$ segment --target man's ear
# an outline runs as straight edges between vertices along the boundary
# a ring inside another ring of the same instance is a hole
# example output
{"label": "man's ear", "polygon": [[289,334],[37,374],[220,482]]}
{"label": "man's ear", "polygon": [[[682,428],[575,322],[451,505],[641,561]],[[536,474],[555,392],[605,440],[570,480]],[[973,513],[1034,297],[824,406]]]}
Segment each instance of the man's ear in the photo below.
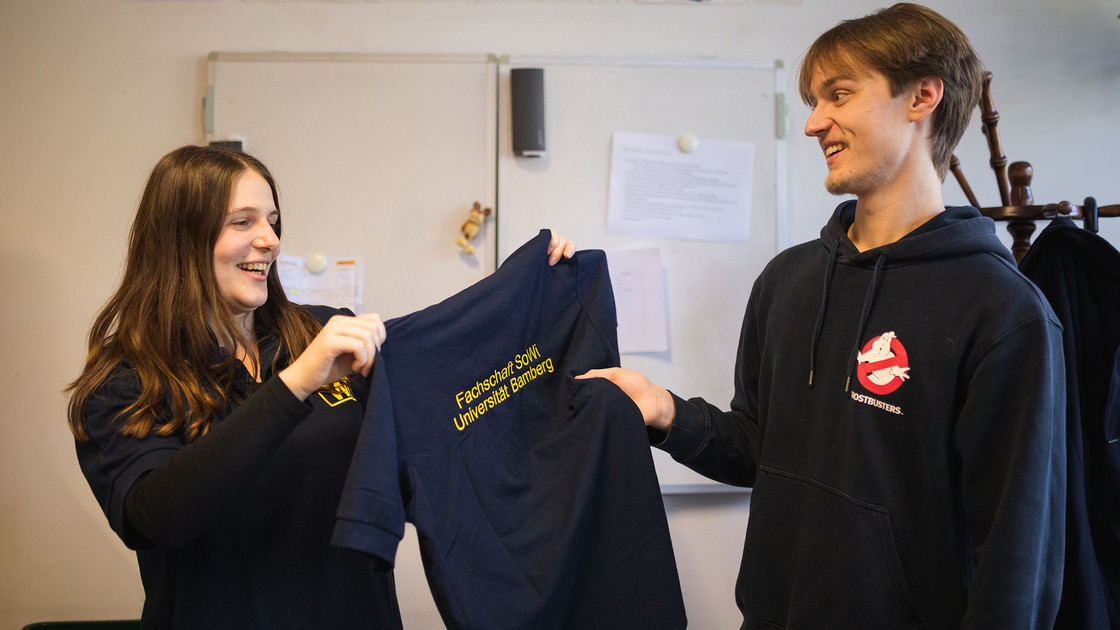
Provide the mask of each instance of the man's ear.
{"label": "man's ear", "polygon": [[936,108],[942,99],[944,86],[940,77],[930,76],[918,80],[914,83],[910,105],[910,118],[914,123],[929,116]]}

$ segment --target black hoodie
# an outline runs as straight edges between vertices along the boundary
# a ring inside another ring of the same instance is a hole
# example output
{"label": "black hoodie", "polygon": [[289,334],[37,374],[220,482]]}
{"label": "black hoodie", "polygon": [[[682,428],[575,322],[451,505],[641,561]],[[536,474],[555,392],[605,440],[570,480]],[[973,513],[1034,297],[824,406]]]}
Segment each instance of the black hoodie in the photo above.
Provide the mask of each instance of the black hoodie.
{"label": "black hoodie", "polygon": [[781,252],[755,281],[742,328],[730,413],[697,399],[676,399],[675,423],[658,446],[687,466],[718,481],[754,488],[736,599],[744,615],[744,628],[1050,628],[1057,606],[1062,574],[1064,487],[1064,371],[1060,325],[1040,292],[1018,272],[1010,254],[995,235],[993,222],[970,207],[949,208],[897,242],[860,253],[845,235],[856,214],[854,200],[840,204],[818,240]]}

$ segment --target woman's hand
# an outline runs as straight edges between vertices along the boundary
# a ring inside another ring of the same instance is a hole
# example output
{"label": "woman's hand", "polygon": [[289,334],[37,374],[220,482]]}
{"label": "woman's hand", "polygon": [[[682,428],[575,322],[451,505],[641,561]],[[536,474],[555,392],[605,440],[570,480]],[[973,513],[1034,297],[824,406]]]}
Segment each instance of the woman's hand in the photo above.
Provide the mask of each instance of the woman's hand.
{"label": "woman's hand", "polygon": [[386,337],[386,329],[378,313],[356,316],[334,315],[326,324],[301,355],[278,375],[298,399],[304,400],[323,385],[335,382],[354,371],[368,376],[381,345]]}
{"label": "woman's hand", "polygon": [[549,265],[553,266],[562,258],[571,258],[575,251],[575,247],[574,243],[565,239],[559,235],[554,230],[550,230],[551,238],[547,252]]}
{"label": "woman's hand", "polygon": [[639,407],[646,425],[663,432],[667,433],[675,416],[675,404],[671,394],[665,389],[651,382],[647,377],[640,373],[620,368],[592,369],[584,374],[574,377],[578,379],[599,377],[607,379],[614,383]]}

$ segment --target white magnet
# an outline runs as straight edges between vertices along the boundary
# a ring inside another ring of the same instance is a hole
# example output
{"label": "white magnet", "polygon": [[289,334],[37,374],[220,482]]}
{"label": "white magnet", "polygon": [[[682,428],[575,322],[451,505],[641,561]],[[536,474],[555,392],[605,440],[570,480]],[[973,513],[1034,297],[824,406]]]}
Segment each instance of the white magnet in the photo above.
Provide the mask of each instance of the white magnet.
{"label": "white magnet", "polygon": [[693,134],[685,134],[680,137],[678,141],[678,148],[685,153],[691,153],[698,147],[698,140]]}
{"label": "white magnet", "polygon": [[324,272],[327,266],[327,260],[325,256],[321,254],[316,254],[308,257],[306,263],[307,270],[314,274],[320,274]]}

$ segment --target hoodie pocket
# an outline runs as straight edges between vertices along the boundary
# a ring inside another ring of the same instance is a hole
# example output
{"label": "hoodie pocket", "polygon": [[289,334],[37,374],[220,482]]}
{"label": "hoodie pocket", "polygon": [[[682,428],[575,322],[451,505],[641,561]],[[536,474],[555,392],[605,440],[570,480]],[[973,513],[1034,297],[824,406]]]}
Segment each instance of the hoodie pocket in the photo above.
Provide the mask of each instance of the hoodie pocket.
{"label": "hoodie pocket", "polygon": [[797,475],[762,467],[753,494],[737,594],[748,628],[808,628],[827,627],[833,630],[919,627],[921,622],[903,571],[887,509],[860,501],[822,483]]}

